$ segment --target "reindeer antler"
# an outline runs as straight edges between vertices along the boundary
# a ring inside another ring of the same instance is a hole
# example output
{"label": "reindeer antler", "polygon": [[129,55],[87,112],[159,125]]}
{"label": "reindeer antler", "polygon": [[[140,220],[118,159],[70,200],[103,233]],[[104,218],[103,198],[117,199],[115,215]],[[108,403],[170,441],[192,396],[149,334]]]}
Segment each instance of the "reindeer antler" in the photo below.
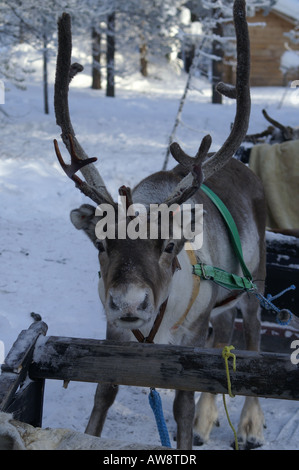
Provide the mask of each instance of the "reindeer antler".
{"label": "reindeer antler", "polygon": [[[73,77],[79,72],[83,70],[82,65],[75,63],[71,65],[72,42],[71,29],[71,19],[69,14],[63,13],[58,22],[58,49],[56,71],[54,101],[54,105],[57,124],[60,126],[62,132],[61,137],[72,158],[72,162],[71,166],[65,165],[61,157],[61,161],[57,155],[61,155],[57,143],[54,143],[57,156],[64,170],[73,171],[74,167],[78,168],[71,177],[81,189],[89,185],[91,193],[96,192],[98,200],[100,196],[101,202],[106,202],[114,204],[114,202],[106,187],[102,178],[93,163],[96,159],[89,159],[87,155],[76,138],[70,117],[68,100],[69,84]],[[79,169],[86,180],[86,183],[74,174]],[[77,162],[84,159],[85,164],[79,165]],[[72,163],[75,158],[76,163]]]}
{"label": "reindeer antler", "polygon": [[85,166],[98,160],[95,157],[84,160],[79,159],[76,153],[72,137],[70,133],[69,138],[70,146],[71,164],[69,165],[65,163],[60,152],[57,140],[54,138],[54,145],[56,154],[60,164],[62,168],[68,177],[77,183],[81,185],[82,181],[75,173],[80,170]]}
{"label": "reindeer antler", "polygon": [[69,135],[70,150],[71,158],[71,165],[65,163],[62,156],[56,139],[54,139],[54,146],[57,157],[60,164],[63,170],[69,178],[73,180],[78,188],[88,197],[94,201],[97,205],[103,203],[103,197],[101,193],[95,188],[79,178],[76,174],[77,171],[82,170],[85,166],[94,162],[98,159],[94,157],[83,160],[79,159],[76,153],[72,137],[73,136]]}
{"label": "reindeer antler", "polygon": [[293,136],[293,129],[289,126],[285,126],[272,118],[269,115],[264,108],[262,111],[262,113],[265,118],[269,122],[275,127],[281,130],[283,135],[286,140],[292,140]]}
{"label": "reindeer antler", "polygon": [[[189,173],[182,179],[173,192],[164,203],[170,204],[175,203],[182,204],[198,190],[201,184],[224,166],[230,159],[239,147],[245,136],[247,131],[250,113],[250,92],[249,83],[250,61],[250,52],[249,37],[246,19],[245,0],[234,0],[234,20],[237,43],[237,66],[236,87],[220,82],[217,87],[218,91],[228,97],[236,99],[236,114],[230,134],[220,149],[209,158],[207,158],[209,149],[211,145],[211,137],[208,135],[204,137],[197,153],[194,158],[187,155],[176,142],[170,145],[170,149],[173,156]],[[58,50],[54,101],[57,124],[61,127],[62,132],[61,136],[71,156],[72,161],[71,165],[66,165],[61,156],[57,142],[54,142],[56,154],[63,169],[82,191],[97,203],[105,201],[111,204],[115,204],[106,187],[99,173],[93,165],[94,159],[89,159],[77,140],[71,123],[68,102],[69,83],[73,76],[84,68],[78,64],[71,65],[71,25],[70,16],[64,13],[58,21]],[[120,188],[120,194],[125,194],[127,198],[127,204],[131,199],[131,193],[128,189]],[[86,184],[75,174],[79,169],[86,180]],[[78,162],[84,160],[83,164]]]}
{"label": "reindeer antler", "polygon": [[194,195],[199,188],[203,181],[202,164],[207,155],[212,142],[211,136],[207,135],[202,140],[201,144],[195,157],[193,158],[187,155],[181,148],[178,143],[171,144],[170,149],[173,156],[183,167],[190,171],[188,175],[180,181],[174,192],[167,199],[165,203],[169,205],[174,203],[181,204]]}
{"label": "reindeer antler", "polygon": [[[236,87],[220,82],[217,86],[217,90],[222,94],[230,98],[236,98],[236,113],[233,125],[230,134],[220,149],[209,158],[205,160],[211,143],[211,136],[206,136],[202,141],[200,148],[204,147],[199,156],[199,151],[194,158],[188,156],[177,143],[171,144],[170,148],[173,158],[190,172],[179,184],[172,195],[166,201],[173,201],[177,196],[178,192],[188,194],[188,187],[195,189],[196,185],[194,181],[194,167],[200,165],[202,173],[202,182],[206,180],[223,167],[231,158],[239,147],[246,135],[248,127],[251,106],[249,80],[250,72],[250,46],[248,30],[246,19],[246,9],[245,0],[235,0],[234,7],[234,21],[236,34],[237,48],[237,62]],[[184,190],[180,189],[183,183]]]}

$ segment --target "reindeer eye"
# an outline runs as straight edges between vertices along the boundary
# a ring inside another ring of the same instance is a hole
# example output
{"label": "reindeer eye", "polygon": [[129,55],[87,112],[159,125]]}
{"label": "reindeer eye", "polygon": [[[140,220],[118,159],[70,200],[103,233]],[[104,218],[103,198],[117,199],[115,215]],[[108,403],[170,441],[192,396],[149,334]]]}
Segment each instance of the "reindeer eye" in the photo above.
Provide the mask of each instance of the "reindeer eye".
{"label": "reindeer eye", "polygon": [[172,253],[175,245],[173,242],[169,242],[171,243],[168,243],[164,251],[167,253]]}
{"label": "reindeer eye", "polygon": [[110,296],[109,303],[109,307],[114,310],[119,310],[118,306],[116,304],[113,300],[112,296]]}
{"label": "reindeer eye", "polygon": [[98,239],[95,243],[95,245],[99,252],[100,253],[104,252],[105,250],[103,242],[99,240]]}

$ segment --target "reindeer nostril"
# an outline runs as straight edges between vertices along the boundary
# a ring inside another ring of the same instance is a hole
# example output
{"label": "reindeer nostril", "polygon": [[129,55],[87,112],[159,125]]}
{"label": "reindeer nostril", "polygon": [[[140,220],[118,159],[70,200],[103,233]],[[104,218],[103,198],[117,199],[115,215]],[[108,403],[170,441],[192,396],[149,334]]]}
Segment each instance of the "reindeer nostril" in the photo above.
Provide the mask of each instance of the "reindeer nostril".
{"label": "reindeer nostril", "polygon": [[148,301],[148,294],[146,294],[144,299],[142,303],[139,305],[138,309],[141,310],[145,310],[148,306],[149,302]]}

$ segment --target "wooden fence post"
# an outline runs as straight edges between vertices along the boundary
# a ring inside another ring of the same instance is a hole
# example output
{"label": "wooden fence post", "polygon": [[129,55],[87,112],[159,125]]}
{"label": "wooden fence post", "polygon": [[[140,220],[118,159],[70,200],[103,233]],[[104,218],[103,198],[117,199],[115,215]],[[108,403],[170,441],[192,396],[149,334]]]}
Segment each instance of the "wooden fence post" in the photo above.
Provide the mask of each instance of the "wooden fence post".
{"label": "wooden fence post", "polygon": [[34,323],[26,330],[22,331],[13,345],[1,367],[0,384],[0,411],[6,412],[14,414],[14,418],[41,428],[42,422],[43,397],[44,387],[44,378],[32,381],[28,377],[28,373],[29,365],[32,359],[35,344],[40,335],[45,335],[48,328],[44,322],[39,321]]}

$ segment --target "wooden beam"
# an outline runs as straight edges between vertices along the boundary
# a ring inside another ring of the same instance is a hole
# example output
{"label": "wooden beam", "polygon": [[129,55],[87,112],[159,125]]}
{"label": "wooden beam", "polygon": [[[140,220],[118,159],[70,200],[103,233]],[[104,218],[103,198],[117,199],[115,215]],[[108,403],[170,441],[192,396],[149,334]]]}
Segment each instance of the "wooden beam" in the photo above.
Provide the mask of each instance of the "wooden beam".
{"label": "wooden beam", "polygon": [[[33,380],[38,378],[90,382],[100,382],[148,387],[201,391],[215,393],[227,393],[227,382],[222,350],[166,345],[115,342],[89,339],[58,337],[52,336],[40,339],[34,353],[33,361],[29,368],[29,375]],[[232,390],[234,394],[239,395],[299,400],[299,365],[292,364],[289,354],[263,353],[235,350],[237,367],[236,372],[231,371]]]}

